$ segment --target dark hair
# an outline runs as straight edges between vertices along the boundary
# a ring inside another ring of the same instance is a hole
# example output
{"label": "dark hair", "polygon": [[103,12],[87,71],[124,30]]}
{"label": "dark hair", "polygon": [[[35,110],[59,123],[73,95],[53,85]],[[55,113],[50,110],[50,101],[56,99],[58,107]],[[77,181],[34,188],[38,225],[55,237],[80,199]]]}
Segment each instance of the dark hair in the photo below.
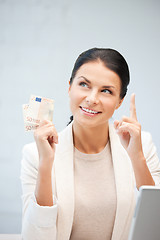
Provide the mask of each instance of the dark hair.
{"label": "dark hair", "polygon": [[[120,97],[122,100],[125,96],[127,92],[127,87],[130,81],[130,77],[128,64],[127,63],[123,56],[117,51],[113,49],[105,48],[94,48],[90,49],[81,53],[77,59],[74,65],[71,76],[70,81],[70,83],[71,85],[77,72],[82,65],[89,62],[94,62],[99,61],[103,62],[105,66],[116,73],[117,73],[120,78],[121,82],[121,88]],[[70,121],[68,124],[72,122],[73,118],[73,116],[70,117]]]}

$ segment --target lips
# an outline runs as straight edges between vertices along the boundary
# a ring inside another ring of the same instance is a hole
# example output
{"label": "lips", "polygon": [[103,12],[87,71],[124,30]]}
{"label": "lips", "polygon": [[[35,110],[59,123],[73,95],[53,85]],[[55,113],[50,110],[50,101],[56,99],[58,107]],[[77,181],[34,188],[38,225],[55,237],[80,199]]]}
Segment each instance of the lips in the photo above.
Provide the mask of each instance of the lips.
{"label": "lips", "polygon": [[89,114],[94,114],[92,115],[97,114],[101,113],[101,112],[90,109],[83,107],[80,106],[81,109],[85,112]]}

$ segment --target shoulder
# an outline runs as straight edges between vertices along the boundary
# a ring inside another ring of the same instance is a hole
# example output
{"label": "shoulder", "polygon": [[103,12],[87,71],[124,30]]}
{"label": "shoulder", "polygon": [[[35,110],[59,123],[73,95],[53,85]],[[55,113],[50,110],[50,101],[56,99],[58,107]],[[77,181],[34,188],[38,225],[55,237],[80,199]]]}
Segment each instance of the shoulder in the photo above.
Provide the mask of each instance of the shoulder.
{"label": "shoulder", "polygon": [[[37,149],[36,142],[30,142],[32,143],[25,144],[23,147],[23,148],[22,152],[26,152],[30,154],[31,152],[32,154],[33,155],[37,155],[38,151],[37,153]],[[71,134],[72,124],[69,125],[59,132],[58,133],[59,140],[62,141],[63,137],[69,137]]]}
{"label": "shoulder", "polygon": [[[68,145],[72,140],[72,123],[68,125],[68,126],[58,133],[58,142],[59,142],[56,147],[57,148],[61,147],[62,146],[64,147]],[[29,161],[29,159],[32,159],[33,162],[35,159],[35,163],[37,161],[39,157],[38,156],[38,151],[37,147],[36,142],[32,142],[28,144],[25,144],[22,150],[23,158],[24,158]]]}
{"label": "shoulder", "polygon": [[37,150],[36,143],[34,142],[30,142],[32,143],[25,144],[23,147],[22,152],[26,152],[31,153],[32,151],[33,154],[37,154]]}
{"label": "shoulder", "polygon": [[31,142],[33,143],[25,144],[22,150],[22,159],[21,164],[23,169],[24,169],[28,168],[27,169],[31,168],[38,169],[39,161],[38,152],[37,147],[35,142]]}
{"label": "shoulder", "polygon": [[35,142],[31,142],[33,143],[26,144],[23,146],[22,153],[24,157],[31,157],[31,156],[35,158],[39,157],[38,156],[38,152],[37,147]]}
{"label": "shoulder", "polygon": [[[156,148],[153,142],[151,134],[147,131],[142,131],[141,134],[142,146],[145,157],[148,158],[148,156],[150,156],[155,153],[156,153]],[[110,138],[114,144],[115,140],[118,145],[119,143],[119,147],[121,147],[122,146],[120,142],[120,140],[116,132],[112,123],[109,126],[109,130]]]}
{"label": "shoulder", "polygon": [[150,133],[146,131],[143,131],[141,132],[142,144],[144,147],[148,145],[153,144],[152,137]]}
{"label": "shoulder", "polygon": [[147,158],[147,157],[152,155],[156,153],[156,148],[154,143],[153,142],[152,137],[150,133],[145,131],[142,131],[141,138],[142,136],[142,145],[145,157]]}

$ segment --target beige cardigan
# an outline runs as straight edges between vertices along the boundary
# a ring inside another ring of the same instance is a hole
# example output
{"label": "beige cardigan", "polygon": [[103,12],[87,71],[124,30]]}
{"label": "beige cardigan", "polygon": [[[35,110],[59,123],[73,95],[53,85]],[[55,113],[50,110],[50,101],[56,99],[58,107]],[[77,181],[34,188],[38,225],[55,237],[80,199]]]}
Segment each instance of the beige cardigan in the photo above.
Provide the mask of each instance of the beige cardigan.
{"label": "beige cardigan", "polygon": [[[24,240],[32,240],[36,239],[40,240],[44,239],[51,240],[69,240],[72,228],[74,212],[74,184],[73,161],[73,148],[72,123],[59,134],[59,143],[56,147],[56,151],[53,169],[53,193],[56,198],[54,207],[42,207],[37,204],[34,199],[34,191],[36,183],[38,164],[38,154],[36,144],[32,143],[24,146],[23,155],[21,173],[21,177],[23,192],[22,198],[23,202],[23,221],[22,234]],[[112,237],[112,240],[127,240],[131,222],[135,206],[135,179],[131,162],[125,150],[122,146],[118,136],[111,124],[109,127],[109,135],[111,146],[111,150],[114,169],[116,187],[117,201],[117,205],[116,214]],[[150,134],[142,131],[142,141],[144,153],[147,160],[147,164],[156,183],[156,185],[160,185],[160,164],[157,156],[155,147],[152,142]]]}

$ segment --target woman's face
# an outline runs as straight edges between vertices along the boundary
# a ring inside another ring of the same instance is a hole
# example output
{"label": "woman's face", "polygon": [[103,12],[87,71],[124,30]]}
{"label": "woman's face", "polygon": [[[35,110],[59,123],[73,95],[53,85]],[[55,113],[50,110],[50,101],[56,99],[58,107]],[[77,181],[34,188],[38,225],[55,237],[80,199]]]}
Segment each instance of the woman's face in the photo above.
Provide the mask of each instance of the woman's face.
{"label": "woman's face", "polygon": [[69,88],[70,107],[75,121],[83,126],[94,127],[104,124],[111,118],[114,112],[121,104],[123,100],[120,99],[121,81],[119,77],[116,73],[104,66],[102,62],[99,61],[95,62],[90,62],[82,65],[77,72],[75,77],[72,83]]}

